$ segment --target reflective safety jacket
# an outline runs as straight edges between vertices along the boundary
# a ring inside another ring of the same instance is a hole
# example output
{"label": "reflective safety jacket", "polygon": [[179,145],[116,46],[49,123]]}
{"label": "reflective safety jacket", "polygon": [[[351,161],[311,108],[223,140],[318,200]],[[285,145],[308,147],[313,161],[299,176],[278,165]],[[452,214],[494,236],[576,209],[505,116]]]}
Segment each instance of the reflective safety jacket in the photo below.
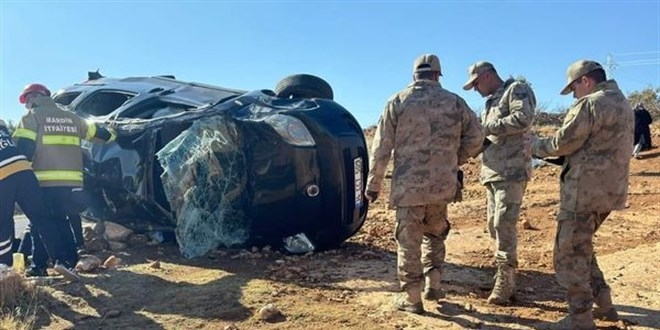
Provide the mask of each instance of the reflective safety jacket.
{"label": "reflective safety jacket", "polygon": [[16,146],[16,145],[12,140],[9,130],[5,122],[0,119],[0,180],[3,180],[11,175],[22,171],[31,170],[30,164],[26,158]]}
{"label": "reflective safety jacket", "polygon": [[89,140],[96,139],[108,142],[114,140],[115,134],[111,131],[92,122],[87,122],[72,112],[60,108],[50,97],[40,96],[35,99],[31,109],[23,116],[15,133],[14,138],[20,150],[32,161],[32,165],[41,187],[54,187],[58,186],[81,187],[83,183],[81,139]]}

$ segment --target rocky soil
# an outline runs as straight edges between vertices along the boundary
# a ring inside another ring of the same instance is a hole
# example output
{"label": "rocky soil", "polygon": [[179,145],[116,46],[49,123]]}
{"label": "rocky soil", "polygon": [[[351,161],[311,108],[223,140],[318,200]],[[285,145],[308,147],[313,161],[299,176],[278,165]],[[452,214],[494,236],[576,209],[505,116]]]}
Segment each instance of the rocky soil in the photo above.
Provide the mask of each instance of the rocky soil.
{"label": "rocky soil", "polygon": [[[439,303],[425,301],[425,315],[414,315],[396,311],[392,305],[393,295],[397,292],[395,243],[393,237],[394,211],[387,208],[383,198],[372,205],[365,226],[340,249],[300,256],[285,255],[269,249],[233,250],[221,249],[200,258],[189,260],[180,256],[175,245],[138,245],[119,252],[97,253],[101,261],[112,254],[121,259],[119,267],[82,274],[83,280],[79,283],[57,282],[44,288],[50,293],[37,306],[36,328],[65,329],[334,329],[546,329],[566,313],[563,293],[553,276],[552,253],[558,197],[559,167],[549,165],[537,168],[526,192],[519,230],[519,288],[516,301],[509,306],[498,307],[485,304],[494,275],[492,243],[485,230],[486,205],[484,188],[478,184],[479,163],[475,160],[464,166],[466,177],[464,201],[450,206],[452,229],[447,242],[447,264],[442,278],[448,297]],[[643,153],[642,160],[632,159],[628,209],[612,213],[596,235],[595,245],[600,264],[613,290],[615,304],[623,319],[618,322],[598,322],[599,329],[659,329],[660,323],[660,148]],[[655,144],[660,143],[660,126],[653,126]],[[554,127],[542,126],[537,131],[548,134],[554,131]]]}

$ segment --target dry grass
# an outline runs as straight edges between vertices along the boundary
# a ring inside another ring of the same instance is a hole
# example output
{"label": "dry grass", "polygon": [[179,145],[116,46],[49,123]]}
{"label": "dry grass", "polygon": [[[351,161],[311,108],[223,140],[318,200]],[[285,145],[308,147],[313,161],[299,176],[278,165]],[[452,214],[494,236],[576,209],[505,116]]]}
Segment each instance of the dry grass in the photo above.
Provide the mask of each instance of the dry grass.
{"label": "dry grass", "polygon": [[26,282],[25,278],[12,270],[3,270],[0,274],[0,329],[14,330],[32,329],[34,324],[38,303],[39,290],[34,284]]}

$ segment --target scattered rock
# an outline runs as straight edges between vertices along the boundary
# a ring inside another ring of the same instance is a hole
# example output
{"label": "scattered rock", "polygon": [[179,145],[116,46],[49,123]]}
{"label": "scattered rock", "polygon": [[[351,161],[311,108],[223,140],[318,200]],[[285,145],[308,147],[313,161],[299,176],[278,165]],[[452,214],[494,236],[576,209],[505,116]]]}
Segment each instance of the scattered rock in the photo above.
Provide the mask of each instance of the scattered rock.
{"label": "scattered rock", "polygon": [[121,225],[111,222],[105,222],[105,231],[104,236],[108,241],[125,242],[129,236],[133,233],[133,231]]}
{"label": "scattered rock", "polygon": [[104,239],[96,237],[88,241],[85,245],[87,250],[91,252],[100,252],[106,250],[108,247],[108,242]]}
{"label": "scattered rock", "polygon": [[149,264],[149,266],[150,268],[159,269],[161,268],[161,264],[160,261],[155,261]]}
{"label": "scattered rock", "polygon": [[104,234],[105,232],[105,223],[102,221],[98,222],[97,222],[92,225],[92,229],[97,236],[100,236]]}
{"label": "scattered rock", "polygon": [[129,246],[133,247],[134,246],[145,246],[149,242],[149,238],[146,235],[142,234],[133,234],[128,237],[128,238],[126,242]]}
{"label": "scattered rock", "polygon": [[121,259],[116,257],[113,255],[111,255],[104,261],[103,266],[104,266],[108,269],[112,269],[117,267],[121,262],[122,261]]}
{"label": "scattered rock", "polygon": [[125,250],[128,246],[127,244],[122,242],[116,241],[108,241],[108,244],[111,250],[114,251],[120,251]]}
{"label": "scattered rock", "polygon": [[276,322],[280,320],[284,317],[283,313],[273,304],[267,304],[267,305],[258,310],[257,314],[260,320],[267,322]]}
{"label": "scattered rock", "polygon": [[75,269],[79,272],[90,272],[95,270],[101,266],[102,262],[99,258],[93,255],[82,255],[79,260],[75,267]]}

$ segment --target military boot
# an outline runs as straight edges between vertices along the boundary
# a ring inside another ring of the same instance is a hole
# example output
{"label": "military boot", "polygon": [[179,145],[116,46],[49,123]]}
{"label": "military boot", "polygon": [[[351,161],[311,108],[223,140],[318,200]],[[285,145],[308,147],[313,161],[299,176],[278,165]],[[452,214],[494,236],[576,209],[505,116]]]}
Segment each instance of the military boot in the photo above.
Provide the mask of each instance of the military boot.
{"label": "military boot", "polygon": [[498,266],[498,270],[495,276],[495,284],[493,289],[487,301],[490,304],[502,305],[508,303],[516,292],[515,277],[515,270],[513,267],[504,264]]}
{"label": "military boot", "polygon": [[425,275],[426,285],[423,297],[427,300],[437,300],[445,298],[445,294],[441,287],[441,271],[438,269],[433,269]]}
{"label": "military boot", "polygon": [[572,323],[572,329],[581,330],[591,330],[596,328],[593,317],[593,311],[589,310],[578,314],[571,314],[570,316]]}
{"label": "military boot", "polygon": [[596,329],[591,310],[583,313],[577,314],[572,314],[565,317],[561,319],[557,322],[549,326],[545,326],[542,328],[549,330],[594,330]]}
{"label": "military boot", "polygon": [[602,288],[594,298],[594,302],[597,306],[593,311],[593,317],[599,319],[609,321],[618,321],[618,314],[616,310],[613,306],[611,298],[611,291],[609,287],[604,287],[606,288]]}
{"label": "military boot", "polygon": [[420,290],[415,288],[416,289],[408,289],[404,292],[395,295],[394,301],[394,305],[398,310],[418,314],[424,313],[423,304],[421,300],[421,294]]}

